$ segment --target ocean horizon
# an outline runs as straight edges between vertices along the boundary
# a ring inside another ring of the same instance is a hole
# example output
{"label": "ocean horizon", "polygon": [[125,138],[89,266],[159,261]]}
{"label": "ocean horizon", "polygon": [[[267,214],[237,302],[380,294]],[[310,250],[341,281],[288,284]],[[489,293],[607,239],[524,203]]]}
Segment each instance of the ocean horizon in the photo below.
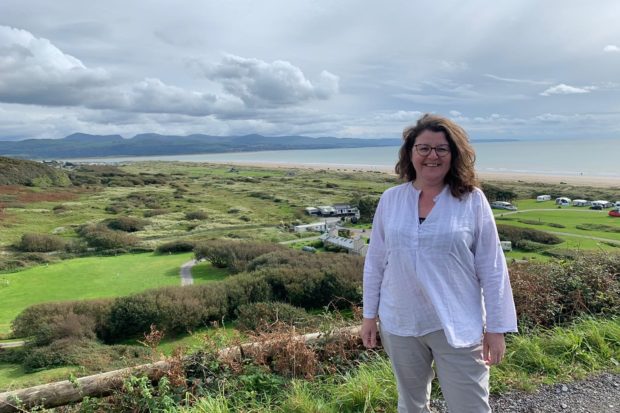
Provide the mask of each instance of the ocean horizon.
{"label": "ocean horizon", "polygon": [[[620,178],[619,139],[592,139],[590,140],[568,140],[476,141],[472,143],[476,151],[476,170],[480,173],[504,173],[611,178]],[[206,162],[249,164],[277,164],[286,165],[338,167],[385,170],[394,166],[398,156],[398,145],[385,147],[318,149],[214,153],[184,155],[89,158],[62,159],[66,161],[77,162],[115,163],[151,161]]]}

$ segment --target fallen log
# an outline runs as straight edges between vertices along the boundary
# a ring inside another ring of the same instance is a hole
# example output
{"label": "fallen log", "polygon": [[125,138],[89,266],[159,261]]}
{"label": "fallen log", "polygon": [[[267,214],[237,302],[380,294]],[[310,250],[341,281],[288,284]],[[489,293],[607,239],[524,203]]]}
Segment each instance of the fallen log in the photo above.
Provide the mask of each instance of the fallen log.
{"label": "fallen log", "polygon": [[[0,413],[26,411],[34,407],[52,408],[78,402],[87,397],[104,397],[110,395],[116,390],[121,388],[124,380],[130,376],[146,376],[153,381],[158,381],[172,366],[166,360],[148,364],[126,368],[80,378],[45,384],[23,389],[0,393]],[[335,330],[327,334],[323,333],[314,333],[293,337],[307,343],[311,343],[325,337],[343,334],[359,335],[359,327],[351,327]],[[223,357],[238,357],[251,349],[269,344],[268,342],[260,342],[248,343],[220,350],[219,355]]]}

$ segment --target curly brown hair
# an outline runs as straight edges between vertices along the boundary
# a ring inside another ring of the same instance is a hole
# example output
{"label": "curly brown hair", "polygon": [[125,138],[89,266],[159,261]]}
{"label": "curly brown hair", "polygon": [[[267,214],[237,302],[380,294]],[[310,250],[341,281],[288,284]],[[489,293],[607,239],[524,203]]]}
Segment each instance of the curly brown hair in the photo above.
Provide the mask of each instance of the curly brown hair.
{"label": "curly brown hair", "polygon": [[428,130],[435,132],[443,132],[449,144],[451,152],[451,162],[450,169],[443,181],[450,186],[451,194],[459,199],[465,194],[473,191],[474,187],[478,184],[474,168],[475,158],[475,152],[464,129],[449,119],[438,115],[430,114],[424,114],[414,126],[407,127],[403,132],[403,143],[399,152],[399,159],[395,167],[395,171],[401,179],[410,182],[416,180],[416,173],[411,158],[413,147],[417,138],[423,131]]}

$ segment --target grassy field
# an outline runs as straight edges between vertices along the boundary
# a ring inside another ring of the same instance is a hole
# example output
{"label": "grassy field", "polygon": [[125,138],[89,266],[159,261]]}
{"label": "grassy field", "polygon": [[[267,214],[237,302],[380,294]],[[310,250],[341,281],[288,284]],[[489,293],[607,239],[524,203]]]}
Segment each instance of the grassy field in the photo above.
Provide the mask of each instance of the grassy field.
{"label": "grassy field", "polygon": [[[191,259],[193,255],[189,253],[174,255],[155,255],[151,253],[119,255],[116,257],[93,257],[72,259],[53,264],[31,268],[20,272],[0,275],[0,333],[8,333],[11,320],[25,308],[32,304],[51,301],[73,300],[110,297],[126,295],[147,289],[170,285],[180,285],[179,269],[181,264]],[[225,275],[221,270],[212,271],[209,264],[201,264],[197,269],[195,283],[207,282]]]}

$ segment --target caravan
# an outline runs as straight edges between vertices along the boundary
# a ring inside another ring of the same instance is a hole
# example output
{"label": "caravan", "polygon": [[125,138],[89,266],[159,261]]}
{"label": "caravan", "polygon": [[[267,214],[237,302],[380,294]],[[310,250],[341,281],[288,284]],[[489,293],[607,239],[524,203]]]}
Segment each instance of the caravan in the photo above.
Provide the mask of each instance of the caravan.
{"label": "caravan", "polygon": [[561,206],[570,206],[571,204],[571,199],[566,197],[559,197],[555,199],[555,204]]}
{"label": "caravan", "polygon": [[551,200],[551,196],[549,195],[540,195],[536,197],[536,202],[540,202],[549,201]]}

